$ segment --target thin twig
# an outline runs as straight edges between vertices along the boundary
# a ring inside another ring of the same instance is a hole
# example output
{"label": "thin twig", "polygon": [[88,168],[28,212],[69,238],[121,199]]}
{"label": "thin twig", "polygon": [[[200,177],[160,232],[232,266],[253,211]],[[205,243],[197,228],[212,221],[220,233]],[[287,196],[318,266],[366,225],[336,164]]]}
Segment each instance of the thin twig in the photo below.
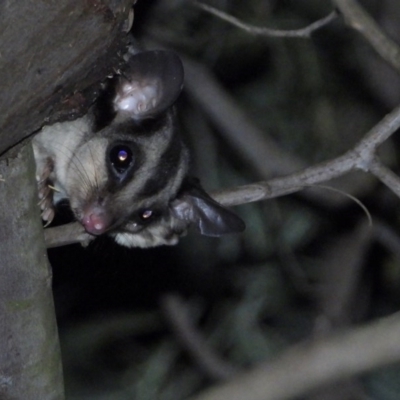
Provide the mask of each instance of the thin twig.
{"label": "thin twig", "polygon": [[[207,67],[184,57],[185,75],[185,87],[188,94],[193,98],[213,124],[218,128],[219,133],[227,141],[250,168],[258,173],[261,179],[267,179],[273,176],[283,176],[300,170],[306,167],[305,162],[296,156],[282,149],[276,141],[268,133],[258,128],[231,96],[222,86]],[[361,176],[357,179],[348,175],[331,184],[356,196],[367,187],[365,176]],[[308,191],[305,195],[321,203],[331,206],[336,206],[344,201],[342,197],[328,195],[325,191]]]}
{"label": "thin twig", "polygon": [[398,176],[388,168],[382,164],[376,157],[370,165],[370,172],[373,174],[390,189],[400,198],[400,177]]}
{"label": "thin twig", "polygon": [[391,227],[386,223],[382,221],[375,220],[374,223],[373,230],[374,238],[384,247],[389,251],[393,253],[398,260],[400,260],[400,235],[396,231],[396,230]]}
{"label": "thin twig", "polygon": [[293,347],[273,362],[263,364],[229,382],[207,390],[189,400],[219,400],[223,399],[238,400],[281,400],[301,397],[320,386],[334,382],[378,368],[396,362],[400,359],[400,314],[397,313],[389,317],[381,319],[367,326],[357,328],[342,334],[333,336],[328,339],[318,340],[311,343]]}
{"label": "thin twig", "polygon": [[[296,192],[312,185],[319,184],[341,176],[353,170],[362,170],[366,172],[370,171],[400,196],[398,178],[389,170],[379,164],[375,156],[375,152],[378,146],[390,137],[400,126],[400,107],[397,107],[370,130],[365,136],[354,148],[343,155],[334,159],[292,174],[287,176],[218,192],[212,194],[215,199],[226,206],[236,205],[263,200]],[[235,121],[236,131],[235,137],[239,146],[247,150],[247,146],[242,142],[256,144],[245,154],[250,160],[253,156],[261,153],[260,159],[273,160],[269,167],[263,169],[265,173],[275,170],[286,171],[302,164],[299,160],[294,161],[284,154],[272,143],[261,142],[259,132],[254,130],[244,116],[239,115]],[[360,7],[351,0],[334,0],[340,9],[353,26],[363,32],[370,31],[362,26],[371,22]],[[55,228],[47,229],[46,238],[47,245],[56,246],[61,242],[76,242],[80,241],[77,236],[72,236],[76,225],[73,229],[68,231],[66,237],[58,236],[55,240],[53,233]],[[386,45],[390,49],[385,56],[396,55],[389,60],[393,65],[397,65],[397,47]],[[225,105],[230,113],[229,121],[237,116],[236,109],[228,100]],[[197,67],[190,62],[186,62],[193,75],[200,75]],[[211,102],[214,113],[218,113],[218,104]],[[390,40],[381,33],[381,39],[385,41]],[[210,104],[206,100],[199,96],[205,104]],[[219,98],[225,97],[218,93]],[[201,75],[205,71],[199,71]],[[188,83],[193,81],[189,78]],[[271,157],[266,157],[267,153]]]}
{"label": "thin twig", "polygon": [[194,4],[205,11],[251,34],[255,35],[279,38],[283,37],[298,38],[309,38],[313,32],[325,26],[338,17],[336,11],[332,11],[329,15],[307,26],[307,27],[295,30],[280,30],[262,27],[258,27],[242,22],[241,20],[213,7],[194,0]]}
{"label": "thin twig", "polygon": [[380,56],[394,68],[398,71],[400,71],[400,47],[391,39],[385,34],[379,26],[363,8],[354,0],[333,0],[333,2],[338,8],[343,15],[348,25],[362,34]]}
{"label": "thin twig", "polygon": [[[377,171],[377,161],[375,157],[375,152],[379,145],[389,138],[400,126],[400,105],[386,116],[368,132],[365,136],[354,148],[343,155],[329,161],[324,162],[287,176],[225,190],[211,193],[212,197],[225,206],[232,206],[269,199],[293,193],[309,187],[338,177],[355,170],[362,170],[366,172],[371,172],[400,196],[400,192],[395,191],[398,183],[393,174],[390,179]],[[86,242],[89,235],[79,238],[76,232],[82,235],[82,228],[76,223],[63,235],[59,228],[46,228],[46,242],[48,246],[59,246],[67,243],[80,242],[83,238]],[[387,170],[387,175],[391,171]]]}
{"label": "thin twig", "polygon": [[368,132],[365,136],[354,148],[343,155],[329,161],[321,163],[285,177],[277,178],[264,182],[242,186],[226,191],[213,193],[213,197],[218,201],[225,205],[235,205],[268,199],[299,191],[306,187],[328,181],[354,170],[362,170],[367,172],[376,164],[375,152],[379,145],[389,138],[396,130],[400,128],[400,105],[386,116]]}

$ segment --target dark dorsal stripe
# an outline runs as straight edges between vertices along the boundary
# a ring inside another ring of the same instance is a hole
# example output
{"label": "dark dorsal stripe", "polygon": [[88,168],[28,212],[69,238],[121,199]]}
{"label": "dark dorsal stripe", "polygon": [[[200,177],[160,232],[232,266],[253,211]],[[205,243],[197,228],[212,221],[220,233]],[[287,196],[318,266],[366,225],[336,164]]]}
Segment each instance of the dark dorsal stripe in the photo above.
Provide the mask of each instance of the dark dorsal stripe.
{"label": "dark dorsal stripe", "polygon": [[175,180],[175,176],[177,176],[182,163],[184,161],[182,157],[182,143],[179,137],[174,133],[169,144],[161,156],[158,165],[152,172],[148,180],[142,189],[137,195],[141,197],[150,197],[160,192],[167,187],[170,182]]}

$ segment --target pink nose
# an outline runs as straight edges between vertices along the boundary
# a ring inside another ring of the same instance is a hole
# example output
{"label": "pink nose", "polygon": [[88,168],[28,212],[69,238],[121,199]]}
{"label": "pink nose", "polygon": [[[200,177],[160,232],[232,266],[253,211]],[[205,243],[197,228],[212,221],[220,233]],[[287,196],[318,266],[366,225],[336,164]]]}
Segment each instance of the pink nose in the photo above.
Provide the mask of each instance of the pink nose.
{"label": "pink nose", "polygon": [[109,218],[106,216],[103,208],[96,206],[92,206],[87,208],[89,209],[84,211],[83,216],[81,220],[81,223],[84,227],[87,232],[94,235],[99,235],[103,233],[108,229],[109,225]]}

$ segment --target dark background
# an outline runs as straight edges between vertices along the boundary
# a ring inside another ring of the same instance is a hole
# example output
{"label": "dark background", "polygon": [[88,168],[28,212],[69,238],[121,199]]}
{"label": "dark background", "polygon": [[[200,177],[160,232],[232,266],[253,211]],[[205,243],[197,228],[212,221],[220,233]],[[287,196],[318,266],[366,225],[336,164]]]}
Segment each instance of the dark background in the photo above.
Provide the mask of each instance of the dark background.
{"label": "dark background", "polygon": [[[371,177],[357,174],[349,177],[342,190],[355,196],[368,208],[374,223],[369,237],[364,237],[367,215],[356,202],[341,194],[322,187],[294,195],[234,208],[247,223],[246,233],[222,238],[207,238],[191,233],[176,246],[146,250],[122,248],[106,238],[97,239],[87,248],[73,245],[48,251],[54,276],[54,293],[63,353],[67,399],[182,399],[219,378],[199,368],[169,329],[168,315],[159,308],[168,293],[179,294],[186,302],[192,319],[215,352],[233,366],[246,367],[275,356],[291,344],[366,321],[398,310],[400,273],[398,229],[399,199]],[[374,124],[400,102],[400,79],[373,51],[366,42],[339,19],[314,33],[311,39],[255,37],[227,24],[186,1],[139,1],[135,7],[134,36],[147,48],[170,48],[208,68],[251,123],[259,128],[266,139],[273,139],[287,156],[307,166],[339,155],[353,146]],[[209,191],[268,179],[280,174],[261,175],[254,166],[266,161],[260,158],[250,165],[233,143],[226,139],[188,91],[177,102],[182,134],[192,150],[194,173]],[[216,1],[209,3],[251,24],[279,29],[298,29],[326,15],[333,9],[329,1],[284,0]],[[397,399],[400,391],[398,369],[394,367],[357,380],[357,392],[346,393],[350,398]],[[400,43],[400,5],[396,0],[370,1],[362,3],[391,37]],[[384,162],[398,172],[397,154],[398,140],[395,135],[381,150]]]}

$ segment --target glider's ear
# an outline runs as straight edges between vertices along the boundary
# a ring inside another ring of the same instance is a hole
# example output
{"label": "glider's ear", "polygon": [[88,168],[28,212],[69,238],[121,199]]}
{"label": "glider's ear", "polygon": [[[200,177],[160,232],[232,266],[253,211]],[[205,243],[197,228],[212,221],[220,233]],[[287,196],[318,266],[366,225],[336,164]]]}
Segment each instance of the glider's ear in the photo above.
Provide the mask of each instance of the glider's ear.
{"label": "glider's ear", "polygon": [[201,234],[208,236],[220,236],[225,234],[242,232],[245,228],[245,224],[241,218],[228,209],[224,207],[210,197],[202,188],[197,180],[184,184],[184,188],[170,206],[173,216],[193,225]]}
{"label": "glider's ear", "polygon": [[116,89],[116,96],[114,102],[114,108],[117,114],[126,118],[131,118],[137,120],[152,118],[159,115],[174,104],[183,88],[184,72],[182,63],[179,57],[173,52],[169,51],[158,50],[156,51],[148,51],[135,54],[128,60],[128,67],[120,77]]}

